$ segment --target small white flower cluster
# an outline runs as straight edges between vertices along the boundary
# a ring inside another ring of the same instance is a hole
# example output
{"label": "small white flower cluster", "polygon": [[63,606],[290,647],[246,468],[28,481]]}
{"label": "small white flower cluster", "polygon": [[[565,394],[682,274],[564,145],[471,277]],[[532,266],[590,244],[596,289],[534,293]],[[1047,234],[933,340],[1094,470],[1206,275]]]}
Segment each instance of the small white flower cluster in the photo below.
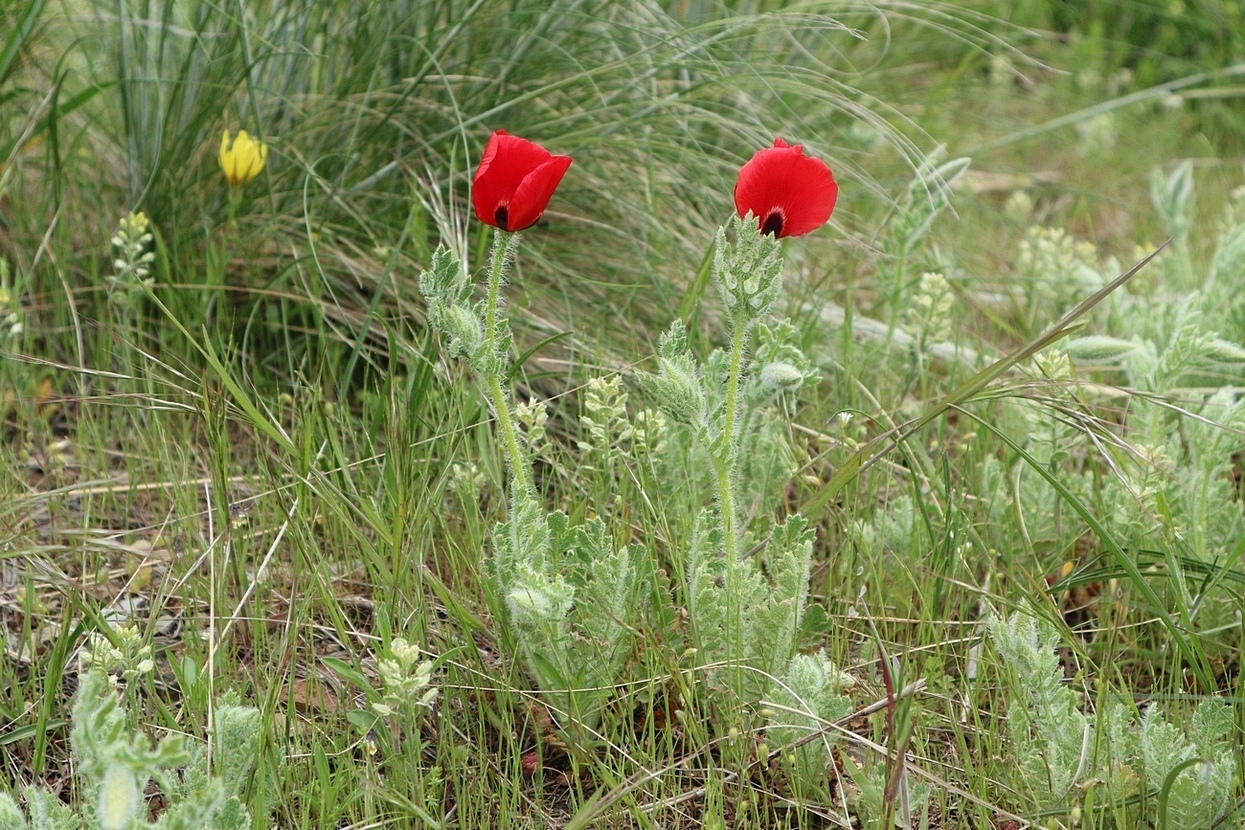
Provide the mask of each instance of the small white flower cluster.
{"label": "small white flower cluster", "polygon": [[918,290],[907,312],[910,330],[917,335],[922,344],[942,342],[949,338],[951,330],[951,314],[954,297],[949,284],[941,273],[927,272],[921,276]]}
{"label": "small white flower cluster", "polygon": [[1019,226],[1026,225],[1034,210],[1035,204],[1031,195],[1026,190],[1015,190],[1008,197],[1004,203],[1002,211],[1004,217]]}
{"label": "small white flower cluster", "polygon": [[1036,226],[1028,229],[1019,246],[1019,254],[1015,269],[1017,273],[1031,278],[1031,283],[1042,300],[1063,304],[1071,297],[1085,296],[1101,288],[1105,283],[1100,266],[1098,250],[1091,242],[1078,241],[1062,228]]}
{"label": "small white flower cluster", "polygon": [[421,651],[418,645],[409,642],[402,637],[392,639],[389,648],[390,657],[379,661],[378,667],[383,693],[383,700],[373,704],[374,712],[387,718],[405,705],[430,706],[438,695],[438,689],[430,687],[434,665],[432,660],[420,660]]}
{"label": "small white flower cluster", "polygon": [[16,300],[12,294],[9,284],[9,268],[7,260],[0,259],[0,341],[17,338],[24,332],[24,324],[22,312]]}
{"label": "small white flower cluster", "polygon": [[584,438],[578,442],[578,447],[588,457],[596,455],[595,460],[589,459],[586,466],[592,469],[607,469],[618,456],[629,454],[636,457],[664,452],[667,429],[665,416],[659,411],[647,409],[638,412],[632,422],[627,415],[628,392],[623,388],[621,376],[594,378],[587,383],[584,396],[584,413],[580,422],[587,428]]}
{"label": "small white flower cluster", "polygon": [[121,219],[116,233],[111,241],[114,251],[114,275],[109,278],[110,292],[120,292],[125,296],[140,285],[150,289],[155,283],[150,276],[150,266],[154,263],[156,256],[153,250],[154,239],[148,217],[142,212],[132,212]]}
{"label": "small white flower cluster", "polygon": [[660,411],[646,408],[636,414],[631,430],[632,448],[637,455],[659,455],[664,452],[666,444],[667,425],[665,417]]}
{"label": "small white flower cluster", "polygon": [[629,394],[621,387],[621,378],[616,375],[609,378],[593,378],[586,385],[584,400],[584,414],[581,420],[587,431],[584,439],[578,442],[579,449],[587,454],[599,453],[605,465],[609,464],[621,444],[631,438],[631,431],[626,421],[626,404]]}
{"label": "small white flower cluster", "polygon": [[475,462],[461,463],[456,462],[451,465],[449,473],[449,490],[465,504],[476,504],[480,494],[487,484],[487,477]]}
{"label": "small white flower cluster", "polygon": [[1073,377],[1071,361],[1068,354],[1064,351],[1056,348],[1041,351],[1034,355],[1033,360],[1036,369],[1043,376],[1052,380],[1067,380]]}
{"label": "small white flower cluster", "polygon": [[116,683],[118,678],[110,672],[119,669],[121,677],[128,681],[153,671],[155,666],[152,656],[151,646],[143,643],[142,635],[134,625],[127,625],[115,630],[115,644],[100,632],[93,632],[79,655],[83,670],[97,668],[109,674],[111,682]]}
{"label": "small white flower cluster", "polygon": [[1114,149],[1117,143],[1119,132],[1118,122],[1114,113],[1108,112],[1096,115],[1077,123],[1075,128],[1080,140],[1080,148],[1086,156],[1095,156],[1107,153]]}
{"label": "small white flower cluster", "polygon": [[549,447],[546,425],[548,420],[548,408],[546,403],[531,396],[526,404],[518,404],[515,408],[515,419],[523,427],[522,435],[530,454],[534,457],[543,454]]}

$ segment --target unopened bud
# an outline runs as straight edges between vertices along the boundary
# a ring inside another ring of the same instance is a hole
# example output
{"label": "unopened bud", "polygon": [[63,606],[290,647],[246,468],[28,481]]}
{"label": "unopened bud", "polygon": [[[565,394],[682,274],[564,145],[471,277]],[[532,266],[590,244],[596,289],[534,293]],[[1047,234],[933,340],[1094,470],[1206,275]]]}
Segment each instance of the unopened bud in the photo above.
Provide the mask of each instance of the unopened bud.
{"label": "unopened bud", "polygon": [[804,375],[798,368],[789,363],[783,362],[773,362],[763,367],[760,372],[760,379],[763,385],[770,389],[780,392],[797,389],[804,383]]}
{"label": "unopened bud", "polygon": [[1068,341],[1063,347],[1066,352],[1073,360],[1087,362],[1113,362],[1127,355],[1136,350],[1137,344],[1133,341],[1100,335],[1092,335]]}
{"label": "unopened bud", "polygon": [[130,827],[137,812],[141,795],[133,772],[127,767],[114,761],[107,767],[100,787],[97,816],[102,830],[123,830]]}

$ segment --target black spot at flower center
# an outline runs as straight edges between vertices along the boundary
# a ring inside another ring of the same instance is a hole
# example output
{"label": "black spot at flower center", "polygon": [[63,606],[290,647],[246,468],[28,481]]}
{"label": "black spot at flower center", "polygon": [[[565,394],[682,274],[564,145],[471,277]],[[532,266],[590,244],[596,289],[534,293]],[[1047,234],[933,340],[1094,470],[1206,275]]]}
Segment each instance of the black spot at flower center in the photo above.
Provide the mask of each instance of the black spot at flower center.
{"label": "black spot at flower center", "polygon": [[509,231],[508,224],[508,210],[506,205],[501,205],[496,208],[494,215],[495,225],[503,231]]}
{"label": "black spot at flower center", "polygon": [[778,210],[772,210],[765,218],[761,225],[761,233],[768,234],[777,237],[781,236],[784,223],[784,218],[782,212]]}

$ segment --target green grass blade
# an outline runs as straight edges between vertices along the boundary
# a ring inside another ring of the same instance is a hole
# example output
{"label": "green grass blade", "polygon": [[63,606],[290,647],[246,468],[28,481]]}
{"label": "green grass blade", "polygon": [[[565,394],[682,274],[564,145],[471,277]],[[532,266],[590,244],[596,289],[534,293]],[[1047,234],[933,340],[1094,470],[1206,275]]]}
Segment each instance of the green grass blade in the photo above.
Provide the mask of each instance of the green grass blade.
{"label": "green grass blade", "polygon": [[676,318],[687,322],[699,303],[707,287],[711,275],[714,250],[714,245],[711,243],[703,258],[694,281],[689,287],[678,308]]}
{"label": "green grass blade", "polygon": [[32,0],[20,16],[17,25],[10,31],[0,55],[0,85],[7,81],[15,66],[16,60],[22,49],[32,35],[36,24],[46,4],[46,0]]}

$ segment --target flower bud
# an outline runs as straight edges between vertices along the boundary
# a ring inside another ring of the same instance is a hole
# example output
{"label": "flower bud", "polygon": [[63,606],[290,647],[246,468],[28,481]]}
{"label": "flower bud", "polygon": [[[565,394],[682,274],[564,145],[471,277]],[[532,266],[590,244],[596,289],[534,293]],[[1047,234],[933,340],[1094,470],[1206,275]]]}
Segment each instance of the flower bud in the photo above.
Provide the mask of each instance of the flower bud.
{"label": "flower bud", "polygon": [[713,271],[720,295],[730,314],[730,322],[748,324],[766,317],[781,292],[782,282],[782,263],[779,244],[774,236],[762,232],[755,222],[735,218],[730,222],[737,235],[734,244],[728,242],[725,228],[718,230],[713,263]]}
{"label": "flower bud", "polygon": [[1073,360],[1083,362],[1114,362],[1136,350],[1137,345],[1134,341],[1099,335],[1092,335],[1071,340],[1064,344],[1064,350]]}
{"label": "flower bud", "polygon": [[778,361],[768,364],[761,369],[760,374],[761,383],[767,388],[778,392],[791,391],[799,388],[804,383],[804,375],[799,369],[790,363]]}
{"label": "flower bud", "polygon": [[230,132],[226,129],[223,134],[218,157],[220,167],[231,187],[241,187],[253,180],[264,168],[269,149],[266,144],[253,138],[244,130],[240,130],[236,136],[231,138]]}
{"label": "flower bud", "polygon": [[138,811],[141,794],[133,773],[128,767],[114,761],[107,767],[99,791],[99,799],[97,813],[99,824],[102,830],[123,830],[130,827]]}

